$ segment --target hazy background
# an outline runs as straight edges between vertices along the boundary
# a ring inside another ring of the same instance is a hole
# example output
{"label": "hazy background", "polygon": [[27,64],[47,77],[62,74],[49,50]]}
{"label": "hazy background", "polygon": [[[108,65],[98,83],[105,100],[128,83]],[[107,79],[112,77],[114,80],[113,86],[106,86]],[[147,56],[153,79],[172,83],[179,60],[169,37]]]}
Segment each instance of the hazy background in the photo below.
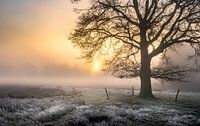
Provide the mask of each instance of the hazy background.
{"label": "hazy background", "polygon": [[[74,49],[67,37],[70,31],[72,31],[77,19],[77,15],[73,12],[73,8],[76,7],[87,8],[88,4],[85,0],[78,4],[71,4],[69,0],[0,0],[0,84],[31,84],[38,85],[42,84],[57,85],[88,86],[97,87],[129,87],[134,84],[139,89],[139,78],[123,80],[107,76],[100,72],[94,72],[93,69],[95,63],[86,64],[83,60],[78,59],[80,52],[78,49]],[[192,81],[187,84],[177,84],[172,86],[166,85],[168,87],[178,88],[180,85],[184,89],[199,89],[199,74],[194,74],[191,79]],[[153,85],[155,88],[162,89],[159,81],[153,80]],[[175,57],[176,61],[179,56]],[[182,60],[178,59],[178,61],[183,62]]]}

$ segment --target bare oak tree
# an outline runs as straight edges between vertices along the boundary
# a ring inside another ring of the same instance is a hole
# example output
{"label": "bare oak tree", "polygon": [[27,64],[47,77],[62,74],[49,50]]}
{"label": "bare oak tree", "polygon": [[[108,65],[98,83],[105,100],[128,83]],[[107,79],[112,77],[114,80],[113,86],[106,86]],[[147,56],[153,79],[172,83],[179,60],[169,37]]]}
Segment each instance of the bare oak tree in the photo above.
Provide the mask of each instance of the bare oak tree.
{"label": "bare oak tree", "polygon": [[139,76],[141,80],[141,88],[139,96],[142,97],[153,97],[151,85],[151,77],[156,78],[162,78],[170,80],[179,80],[181,76],[190,71],[196,69],[188,69],[177,66],[173,66],[169,72],[165,67],[154,69],[151,66],[151,62],[154,57],[165,52],[169,48],[175,48],[179,45],[184,44],[191,45],[195,50],[199,50],[200,38],[200,0],[91,0],[91,6],[87,9],[79,9],[80,14],[76,29],[71,33],[70,38],[73,44],[82,50],[83,58],[92,61],[96,54],[107,56],[105,67],[107,71],[118,77],[134,77]]}

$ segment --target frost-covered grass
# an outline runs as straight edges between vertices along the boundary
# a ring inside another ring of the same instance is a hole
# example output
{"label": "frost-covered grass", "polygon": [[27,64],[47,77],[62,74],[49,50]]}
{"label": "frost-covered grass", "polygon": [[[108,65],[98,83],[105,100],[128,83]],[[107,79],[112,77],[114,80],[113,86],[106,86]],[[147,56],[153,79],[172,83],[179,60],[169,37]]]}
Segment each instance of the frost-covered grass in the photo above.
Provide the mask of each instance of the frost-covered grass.
{"label": "frost-covered grass", "polygon": [[[196,126],[200,125],[200,97],[199,93],[193,93],[181,92],[179,97],[178,102],[174,102],[174,97],[177,91],[155,91],[154,93],[159,100],[149,100],[139,99],[131,95],[131,90],[127,89],[107,89],[111,92],[110,100],[106,100],[106,95],[104,89],[82,88],[76,88],[61,87],[67,92],[71,92],[66,95],[58,96],[39,98],[25,98],[21,99],[17,98],[4,98],[6,97],[0,99],[0,125],[6,126],[13,125],[38,125],[81,126],[131,126],[140,125],[147,126],[151,125],[153,126],[157,125],[176,126],[189,126]],[[135,92],[138,94],[138,91]]]}
{"label": "frost-covered grass", "polygon": [[51,97],[55,96],[66,95],[66,92],[60,89],[40,87],[30,86],[24,86],[20,85],[22,86],[12,85],[0,85],[0,97],[2,98],[6,97],[13,98],[36,98]]}

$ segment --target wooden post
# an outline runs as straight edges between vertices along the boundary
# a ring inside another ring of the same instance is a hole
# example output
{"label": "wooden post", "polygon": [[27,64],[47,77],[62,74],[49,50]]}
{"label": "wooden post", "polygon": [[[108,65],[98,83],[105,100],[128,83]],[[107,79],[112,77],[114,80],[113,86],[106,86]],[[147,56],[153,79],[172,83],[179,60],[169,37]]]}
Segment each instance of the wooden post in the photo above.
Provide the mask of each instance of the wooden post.
{"label": "wooden post", "polygon": [[107,89],[105,87],[105,91],[107,96],[107,100],[109,100],[109,94]]}
{"label": "wooden post", "polygon": [[180,90],[179,88],[177,91],[177,93],[175,98],[175,102],[177,102],[178,97]]}
{"label": "wooden post", "polygon": [[134,96],[135,95],[134,92],[134,87],[132,85],[132,95]]}

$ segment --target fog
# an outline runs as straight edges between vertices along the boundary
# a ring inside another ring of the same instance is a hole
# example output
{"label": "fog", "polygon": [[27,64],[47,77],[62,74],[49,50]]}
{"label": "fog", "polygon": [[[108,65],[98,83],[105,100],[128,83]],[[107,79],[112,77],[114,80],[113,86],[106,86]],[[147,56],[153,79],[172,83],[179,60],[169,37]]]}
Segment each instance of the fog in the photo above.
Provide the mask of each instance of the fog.
{"label": "fog", "polygon": [[[75,25],[77,15],[73,12],[73,8],[79,5],[72,5],[69,1],[63,0],[44,0],[40,1],[30,0],[20,0],[16,1],[10,0],[1,0],[0,3],[0,84],[18,84],[35,85],[74,86],[107,87],[130,88],[133,84],[135,88],[139,88],[139,78],[129,79],[119,79],[109,76],[102,72],[96,73],[92,73],[92,64],[87,63],[84,61],[79,59],[80,52],[77,48],[76,50],[67,38],[67,34],[72,30]],[[200,90],[199,80],[199,73],[191,74],[190,82],[186,83],[172,82],[166,82],[164,87],[161,84],[159,80],[152,80],[154,89],[163,89],[163,88],[169,89],[173,88],[174,89],[181,88],[187,90]],[[188,55],[192,54],[191,48],[186,47],[180,51],[180,54],[178,52],[175,56],[173,52],[172,54],[173,61],[182,64],[191,64],[191,62],[185,57],[179,55]],[[81,7],[86,7],[88,3],[81,3]]]}

